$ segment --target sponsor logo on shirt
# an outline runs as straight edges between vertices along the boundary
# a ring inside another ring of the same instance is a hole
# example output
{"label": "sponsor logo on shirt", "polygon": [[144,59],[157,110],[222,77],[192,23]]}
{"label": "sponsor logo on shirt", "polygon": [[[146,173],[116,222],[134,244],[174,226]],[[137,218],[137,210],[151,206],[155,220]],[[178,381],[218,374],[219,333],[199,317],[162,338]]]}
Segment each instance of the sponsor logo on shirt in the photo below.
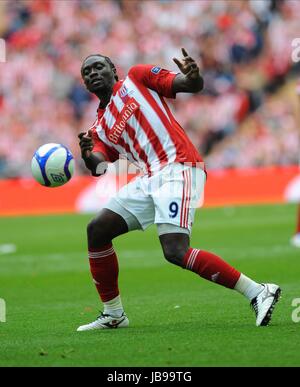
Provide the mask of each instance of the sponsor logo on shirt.
{"label": "sponsor logo on shirt", "polygon": [[116,121],[112,128],[110,130],[108,135],[107,136],[110,142],[111,141],[113,144],[117,144],[122,134],[126,127],[126,123],[129,119],[139,107],[139,105],[136,100],[135,101],[132,97],[123,108],[121,112],[120,112]]}
{"label": "sponsor logo on shirt", "polygon": [[161,71],[161,68],[157,66],[156,66],[152,68],[151,71],[152,73],[157,74]]}

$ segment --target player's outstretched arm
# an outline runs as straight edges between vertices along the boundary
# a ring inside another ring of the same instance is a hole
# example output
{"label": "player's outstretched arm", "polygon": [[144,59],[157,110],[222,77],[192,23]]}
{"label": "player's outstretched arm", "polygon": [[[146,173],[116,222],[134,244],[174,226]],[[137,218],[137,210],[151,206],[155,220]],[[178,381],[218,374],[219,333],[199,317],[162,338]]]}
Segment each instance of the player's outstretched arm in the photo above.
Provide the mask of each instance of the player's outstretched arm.
{"label": "player's outstretched arm", "polygon": [[197,64],[194,59],[189,56],[186,50],[183,47],[182,50],[183,58],[180,60],[174,57],[173,60],[177,65],[181,73],[176,76],[173,82],[172,88],[174,93],[183,92],[195,93],[200,92],[203,88],[204,82],[202,77],[200,74],[199,68]]}
{"label": "player's outstretched arm", "polygon": [[91,172],[92,176],[100,176],[106,172],[107,168],[107,163],[104,155],[100,152],[92,152],[94,144],[92,137],[90,133],[81,132],[78,136],[79,140],[79,144],[81,151],[81,156],[84,161],[86,166]]}

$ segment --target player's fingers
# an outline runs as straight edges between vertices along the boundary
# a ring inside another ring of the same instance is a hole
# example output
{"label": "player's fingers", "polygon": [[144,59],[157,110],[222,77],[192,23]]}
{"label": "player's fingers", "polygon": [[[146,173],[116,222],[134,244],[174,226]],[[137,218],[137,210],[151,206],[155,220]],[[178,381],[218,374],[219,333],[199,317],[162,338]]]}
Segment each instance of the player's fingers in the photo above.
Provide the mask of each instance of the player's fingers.
{"label": "player's fingers", "polygon": [[86,145],[88,146],[93,144],[92,140],[89,138],[85,138],[83,137],[80,141],[80,146],[86,146]]}
{"label": "player's fingers", "polygon": [[196,64],[195,60],[189,56],[184,58],[183,59],[183,60],[185,64],[190,63],[195,63]]}
{"label": "player's fingers", "polygon": [[82,146],[81,149],[82,152],[91,151],[92,151],[93,147],[94,146]]}
{"label": "player's fingers", "polygon": [[189,62],[188,63],[191,68],[198,68],[198,64],[193,60]]}
{"label": "player's fingers", "polygon": [[194,70],[198,71],[198,68],[196,64],[192,63],[188,63],[187,65],[186,63],[185,69],[187,73],[191,71],[196,71]]}
{"label": "player's fingers", "polygon": [[191,62],[190,64],[189,62],[189,67],[194,70],[199,70],[198,66],[195,62]]}
{"label": "player's fingers", "polygon": [[85,135],[81,137],[81,141],[92,141],[92,137],[89,137]]}
{"label": "player's fingers", "polygon": [[80,146],[81,151],[92,150],[94,148],[93,144],[85,144]]}
{"label": "player's fingers", "polygon": [[86,133],[87,132],[82,132],[78,134],[78,138],[81,139]]}
{"label": "player's fingers", "polygon": [[191,68],[189,72],[186,75],[186,77],[191,78],[198,77],[199,75],[199,69],[197,69]]}
{"label": "player's fingers", "polygon": [[198,65],[194,62],[192,63],[190,63],[186,65],[187,72],[198,72],[200,71]]}
{"label": "player's fingers", "polygon": [[79,145],[81,146],[79,147],[88,147],[93,145],[93,143],[91,142],[80,141]]}
{"label": "player's fingers", "polygon": [[182,53],[184,57],[188,57],[188,54],[186,50],[185,49],[185,48],[180,49],[182,50]]}
{"label": "player's fingers", "polygon": [[199,67],[195,64],[189,64],[189,70],[194,71],[199,71]]}
{"label": "player's fingers", "polygon": [[179,68],[181,70],[183,66],[183,65],[177,58],[173,58],[173,60]]}

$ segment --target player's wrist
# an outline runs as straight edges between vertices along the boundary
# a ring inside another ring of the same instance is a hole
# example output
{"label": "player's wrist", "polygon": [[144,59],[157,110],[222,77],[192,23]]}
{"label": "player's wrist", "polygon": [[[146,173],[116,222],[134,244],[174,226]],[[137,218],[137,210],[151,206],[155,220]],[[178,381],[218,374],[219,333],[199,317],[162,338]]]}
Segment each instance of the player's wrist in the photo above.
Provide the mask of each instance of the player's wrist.
{"label": "player's wrist", "polygon": [[198,92],[202,90],[203,88],[203,79],[199,72],[197,73],[193,72],[195,73],[189,74],[188,73],[185,77],[191,91],[192,92]]}
{"label": "player's wrist", "polygon": [[108,165],[107,161],[101,159],[91,152],[90,151],[90,156],[88,157],[83,158],[84,161],[87,168],[90,170],[92,175],[95,176],[100,176],[106,173],[108,166]]}

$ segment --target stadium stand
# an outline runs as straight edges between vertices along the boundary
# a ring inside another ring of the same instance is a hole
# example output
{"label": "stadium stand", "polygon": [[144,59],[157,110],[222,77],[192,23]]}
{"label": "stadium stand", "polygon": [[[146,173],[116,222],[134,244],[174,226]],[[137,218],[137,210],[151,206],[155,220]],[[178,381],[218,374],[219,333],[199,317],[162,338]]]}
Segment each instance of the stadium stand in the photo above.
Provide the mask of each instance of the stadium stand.
{"label": "stadium stand", "polygon": [[[203,93],[192,98],[184,94],[171,104],[178,120],[188,132],[190,137],[204,155],[209,168],[249,166],[297,164],[299,156],[298,128],[294,121],[290,93],[284,94],[286,81],[295,75],[299,67],[291,61],[291,42],[297,36],[300,11],[300,1],[242,0],[162,1],[113,0],[109,1],[89,0],[76,0],[70,1],[48,0],[40,1],[26,0],[22,1],[0,1],[0,35],[7,43],[7,63],[0,63],[0,112],[1,116],[0,177],[30,176],[30,161],[35,149],[43,143],[58,142],[65,143],[79,160],[79,149],[77,143],[77,134],[93,122],[97,103],[85,90],[80,77],[80,65],[85,56],[91,53],[100,52],[111,57],[115,63],[121,76],[125,75],[129,67],[137,63],[153,63],[177,71],[171,57],[180,55],[180,47],[185,47],[190,54],[199,60],[205,80],[205,89]],[[80,163],[80,173],[87,173]]]}

